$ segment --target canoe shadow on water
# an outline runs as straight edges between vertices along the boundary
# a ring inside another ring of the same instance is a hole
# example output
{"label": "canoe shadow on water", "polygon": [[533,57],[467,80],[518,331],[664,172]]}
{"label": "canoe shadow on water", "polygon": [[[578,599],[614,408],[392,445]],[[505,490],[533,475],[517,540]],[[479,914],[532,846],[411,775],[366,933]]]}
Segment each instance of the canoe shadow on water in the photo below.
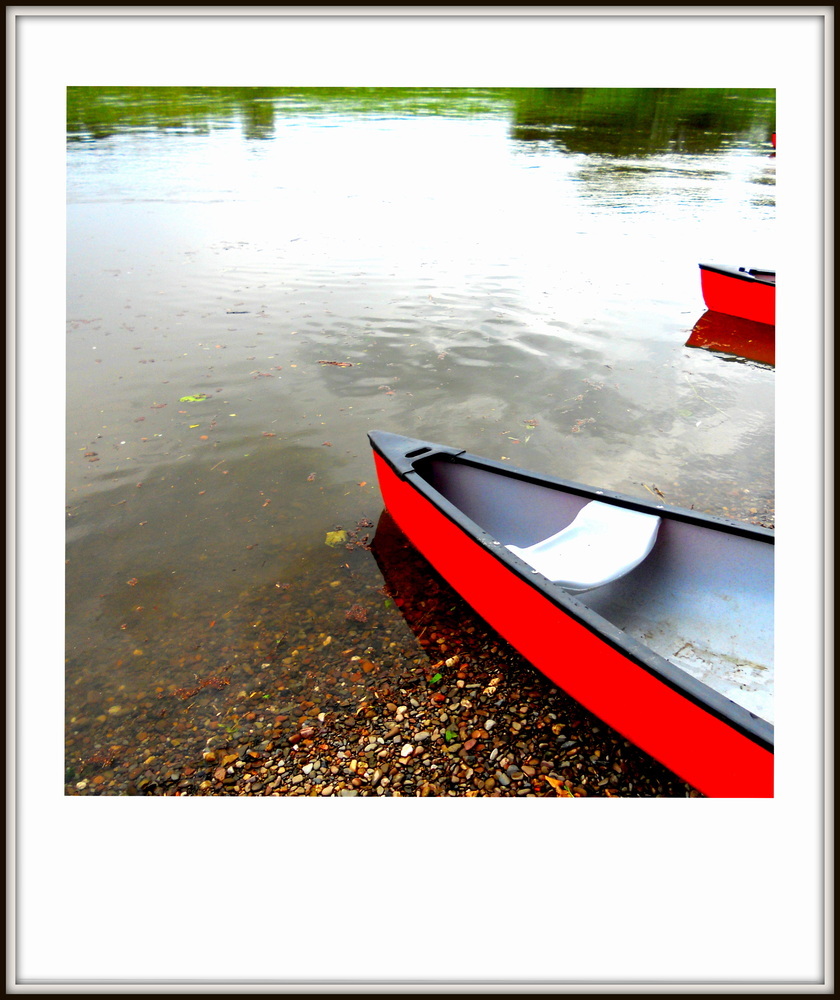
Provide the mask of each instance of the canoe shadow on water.
{"label": "canoe shadow on water", "polygon": [[736,317],[709,310],[696,321],[685,347],[704,349],[712,353],[725,355],[727,360],[739,362],[748,361],[775,368],[775,327],[770,325]]}

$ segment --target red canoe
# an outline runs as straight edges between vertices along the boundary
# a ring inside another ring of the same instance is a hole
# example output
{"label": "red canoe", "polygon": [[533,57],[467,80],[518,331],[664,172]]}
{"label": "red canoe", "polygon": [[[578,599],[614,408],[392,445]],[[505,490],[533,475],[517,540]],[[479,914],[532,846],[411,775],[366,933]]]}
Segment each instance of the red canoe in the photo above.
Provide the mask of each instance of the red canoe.
{"label": "red canoe", "polygon": [[770,325],[775,325],[775,271],[720,265],[700,264],[702,293],[707,309]]}
{"label": "red canoe", "polygon": [[518,469],[452,448],[377,430],[369,434],[381,492],[388,512],[412,544],[486,622],[544,674],[602,720],[707,795],[721,797],[773,797],[773,531],[654,503]]}

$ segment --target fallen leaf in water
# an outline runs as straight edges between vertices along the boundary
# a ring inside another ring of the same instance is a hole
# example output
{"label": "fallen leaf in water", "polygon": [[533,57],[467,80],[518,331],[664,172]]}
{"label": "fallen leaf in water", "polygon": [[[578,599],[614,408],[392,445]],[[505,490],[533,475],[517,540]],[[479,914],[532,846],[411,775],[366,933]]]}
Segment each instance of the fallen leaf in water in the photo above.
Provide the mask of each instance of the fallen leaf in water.
{"label": "fallen leaf in water", "polygon": [[201,393],[196,393],[198,394],[184,396],[179,399],[179,402],[198,402],[206,400],[208,398],[207,394]]}
{"label": "fallen leaf in water", "polygon": [[136,586],[138,582],[139,582],[137,578],[132,578],[126,582],[130,586]]}
{"label": "fallen leaf in water", "polygon": [[337,547],[346,543],[349,536],[345,530],[340,529],[338,530],[326,533],[325,544],[332,547]]}
{"label": "fallen leaf in water", "polygon": [[322,365],[328,365],[340,367],[352,367],[352,363],[347,362],[331,361],[325,360],[321,360],[317,362]]}
{"label": "fallen leaf in water", "polygon": [[316,473],[312,473],[307,477],[307,481],[311,482],[316,480]]}

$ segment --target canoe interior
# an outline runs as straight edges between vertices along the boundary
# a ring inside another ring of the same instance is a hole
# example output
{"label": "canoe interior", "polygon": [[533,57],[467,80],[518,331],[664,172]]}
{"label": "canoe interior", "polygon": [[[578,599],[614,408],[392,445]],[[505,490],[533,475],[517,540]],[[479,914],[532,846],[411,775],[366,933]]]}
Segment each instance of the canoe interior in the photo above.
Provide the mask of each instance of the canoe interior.
{"label": "canoe interior", "polygon": [[[766,541],[683,519],[664,509],[656,511],[662,518],[656,544],[645,560],[625,577],[575,598],[636,640],[765,721],[773,723],[773,656],[774,648],[773,545]],[[567,526],[592,495],[579,495],[556,486],[504,474],[456,458],[435,456],[414,463],[418,475],[476,524],[504,545],[528,546]]]}
{"label": "canoe interior", "polygon": [[775,287],[776,281],[776,272],[773,270],[760,268],[740,267],[725,265],[699,264],[702,273],[719,275],[723,277],[739,280],[746,285],[758,283]]}
{"label": "canoe interior", "polygon": [[759,280],[775,285],[776,281],[776,275],[774,271],[770,271],[752,268],[754,269],[749,269],[748,273]]}

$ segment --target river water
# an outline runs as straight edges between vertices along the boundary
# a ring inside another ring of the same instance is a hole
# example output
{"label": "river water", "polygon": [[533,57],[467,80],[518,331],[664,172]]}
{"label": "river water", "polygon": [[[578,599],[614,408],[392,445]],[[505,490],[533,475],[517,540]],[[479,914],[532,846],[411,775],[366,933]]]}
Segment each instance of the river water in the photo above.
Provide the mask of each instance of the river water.
{"label": "river water", "polygon": [[[698,323],[710,324],[700,293],[698,262],[775,267],[773,107],[765,92],[713,94],[676,106],[674,94],[562,95],[524,102],[517,93],[439,93],[188,95],[178,105],[138,92],[81,93],[67,132],[67,493],[66,608],[68,776],[77,777],[81,742],[88,752],[114,740],[109,726],[126,708],[266,650],[282,633],[317,638],[382,586],[381,570],[365,545],[382,510],[365,433],[374,427],[405,433],[582,482],[771,525],[774,517],[774,373],[771,348],[753,355],[686,345]],[[351,533],[352,552],[326,543],[339,528]]]}

